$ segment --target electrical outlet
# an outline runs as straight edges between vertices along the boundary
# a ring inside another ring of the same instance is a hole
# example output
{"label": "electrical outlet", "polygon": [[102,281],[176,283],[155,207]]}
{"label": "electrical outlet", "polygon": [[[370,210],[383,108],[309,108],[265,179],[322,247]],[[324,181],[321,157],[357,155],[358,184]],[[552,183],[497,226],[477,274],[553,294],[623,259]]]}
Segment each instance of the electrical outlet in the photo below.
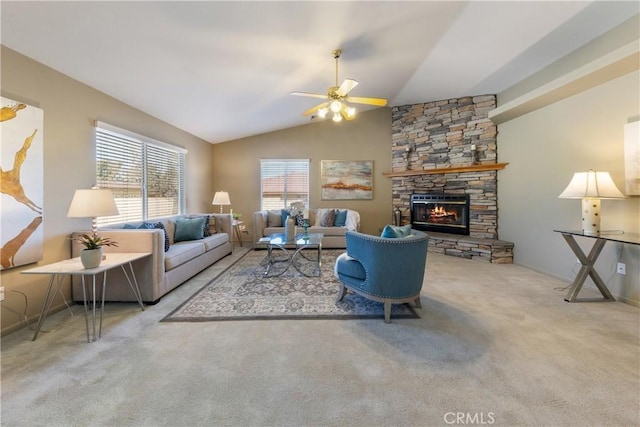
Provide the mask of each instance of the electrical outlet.
{"label": "electrical outlet", "polygon": [[4,299],[4,286],[0,286],[0,301],[3,301]]}
{"label": "electrical outlet", "polygon": [[626,266],[624,263],[618,262],[617,265],[617,273],[621,275],[625,275],[626,273]]}

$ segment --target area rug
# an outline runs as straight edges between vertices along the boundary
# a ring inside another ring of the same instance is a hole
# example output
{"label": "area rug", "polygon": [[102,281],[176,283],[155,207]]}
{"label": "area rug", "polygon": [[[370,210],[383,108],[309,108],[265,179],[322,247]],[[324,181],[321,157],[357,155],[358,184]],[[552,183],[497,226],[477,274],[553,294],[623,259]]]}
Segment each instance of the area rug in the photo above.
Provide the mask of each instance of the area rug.
{"label": "area rug", "polygon": [[[305,276],[318,274],[317,262],[313,262],[316,251],[305,251],[294,258],[295,264],[288,266],[286,262],[275,263],[269,272],[269,278],[264,275],[267,262],[267,250],[252,250],[205,286],[161,321],[194,322],[229,320],[308,319],[339,319],[384,318],[383,304],[349,293],[341,302],[336,303],[339,285],[333,274],[334,260],[345,250],[323,250],[321,268],[317,277]],[[391,318],[419,318],[417,314],[409,304],[393,304]]]}

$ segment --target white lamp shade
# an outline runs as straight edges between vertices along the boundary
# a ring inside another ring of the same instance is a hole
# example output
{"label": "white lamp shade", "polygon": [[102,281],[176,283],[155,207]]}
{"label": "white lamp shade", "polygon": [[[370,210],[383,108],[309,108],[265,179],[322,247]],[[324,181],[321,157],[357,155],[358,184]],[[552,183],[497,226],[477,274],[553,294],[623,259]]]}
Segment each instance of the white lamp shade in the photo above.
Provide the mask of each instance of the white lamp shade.
{"label": "white lamp shade", "polygon": [[572,199],[592,198],[603,199],[614,199],[625,198],[624,194],[619,191],[608,172],[600,172],[589,170],[591,171],[574,173],[573,177],[569,184],[565,189],[558,197]]}
{"label": "white lamp shade", "polygon": [[231,204],[228,192],[223,191],[219,191],[215,193],[212,205],[229,205]]}
{"label": "white lamp shade", "polygon": [[118,215],[119,213],[113,194],[111,190],[105,189],[76,189],[66,217],[98,217]]}

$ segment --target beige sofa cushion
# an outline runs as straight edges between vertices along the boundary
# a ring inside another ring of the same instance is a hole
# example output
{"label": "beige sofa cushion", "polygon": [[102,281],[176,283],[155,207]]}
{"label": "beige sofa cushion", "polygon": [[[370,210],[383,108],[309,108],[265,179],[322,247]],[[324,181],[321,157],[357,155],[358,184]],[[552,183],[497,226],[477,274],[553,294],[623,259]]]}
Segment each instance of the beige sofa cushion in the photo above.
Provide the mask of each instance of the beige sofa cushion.
{"label": "beige sofa cushion", "polygon": [[166,252],[164,261],[165,265],[165,271],[168,271],[204,253],[205,253],[205,245],[203,240],[178,242],[171,245],[169,251]]}
{"label": "beige sofa cushion", "polygon": [[219,234],[214,234],[203,239],[198,241],[203,243],[205,247],[205,251],[209,251],[223,244],[228,241],[228,235],[224,233],[217,233]]}

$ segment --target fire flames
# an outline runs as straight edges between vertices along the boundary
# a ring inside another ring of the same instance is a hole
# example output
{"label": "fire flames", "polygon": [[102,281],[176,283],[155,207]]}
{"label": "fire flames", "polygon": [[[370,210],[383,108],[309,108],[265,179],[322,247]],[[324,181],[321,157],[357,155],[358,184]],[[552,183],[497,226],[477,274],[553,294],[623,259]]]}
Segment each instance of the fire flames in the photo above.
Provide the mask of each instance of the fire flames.
{"label": "fire flames", "polygon": [[438,223],[454,223],[458,221],[458,215],[456,211],[448,211],[442,206],[437,206],[430,210],[429,211],[429,218],[431,222]]}

